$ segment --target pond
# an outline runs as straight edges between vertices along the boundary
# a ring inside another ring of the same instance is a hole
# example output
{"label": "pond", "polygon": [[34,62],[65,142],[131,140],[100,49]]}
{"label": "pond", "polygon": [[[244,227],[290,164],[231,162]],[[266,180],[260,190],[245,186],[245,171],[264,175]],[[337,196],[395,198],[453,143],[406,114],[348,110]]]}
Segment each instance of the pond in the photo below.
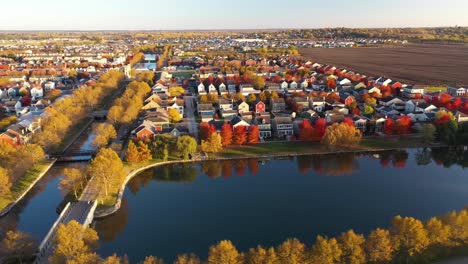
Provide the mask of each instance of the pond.
{"label": "pond", "polygon": [[424,220],[430,217],[461,209],[468,205],[468,173],[464,168],[468,167],[468,152],[462,150],[428,149],[365,154],[344,154],[322,155],[270,160],[253,159],[166,166],[148,170],[133,179],[126,188],[121,209],[114,215],[92,223],[99,233],[101,246],[97,252],[105,256],[115,253],[120,255],[127,254],[132,262],[141,261],[147,254],[162,257],[168,264],[179,254],[192,252],[206,259],[209,246],[223,239],[232,240],[239,250],[244,251],[259,244],[266,246],[276,246],[288,238],[294,237],[311,246],[318,234],[334,236],[349,229],[365,234],[377,227],[388,227],[395,215],[411,216]]}

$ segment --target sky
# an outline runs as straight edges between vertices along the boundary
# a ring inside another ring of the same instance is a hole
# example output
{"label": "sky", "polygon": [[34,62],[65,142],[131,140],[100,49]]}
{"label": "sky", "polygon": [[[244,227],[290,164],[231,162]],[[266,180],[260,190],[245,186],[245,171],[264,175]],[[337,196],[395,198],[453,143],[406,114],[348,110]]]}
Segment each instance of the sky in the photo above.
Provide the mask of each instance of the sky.
{"label": "sky", "polygon": [[329,1],[307,0],[226,0],[100,0],[81,0],[77,1],[61,0],[19,0],[1,2],[0,30],[192,30],[229,29],[315,28],[334,27],[426,27],[449,26],[468,26],[468,0],[333,0]]}

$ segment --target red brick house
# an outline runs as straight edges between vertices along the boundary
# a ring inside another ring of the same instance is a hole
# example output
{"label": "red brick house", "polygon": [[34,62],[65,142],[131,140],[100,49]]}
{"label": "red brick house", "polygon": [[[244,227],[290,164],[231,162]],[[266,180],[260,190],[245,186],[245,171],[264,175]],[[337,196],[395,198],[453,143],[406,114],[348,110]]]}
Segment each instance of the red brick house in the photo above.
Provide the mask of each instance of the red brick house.
{"label": "red brick house", "polygon": [[258,113],[262,113],[266,112],[266,106],[264,102],[260,101],[255,105],[255,112]]}

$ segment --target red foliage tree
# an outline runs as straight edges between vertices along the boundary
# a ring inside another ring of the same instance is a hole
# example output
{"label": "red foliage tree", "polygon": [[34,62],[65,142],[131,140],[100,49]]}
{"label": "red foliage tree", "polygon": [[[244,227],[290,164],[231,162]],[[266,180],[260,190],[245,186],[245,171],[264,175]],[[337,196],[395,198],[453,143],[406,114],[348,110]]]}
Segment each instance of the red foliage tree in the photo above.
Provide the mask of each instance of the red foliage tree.
{"label": "red foliage tree", "polygon": [[441,106],[445,106],[449,104],[452,98],[449,94],[445,93],[440,96],[439,102]]}
{"label": "red foliage tree", "polygon": [[454,109],[457,110],[459,110],[462,104],[462,101],[460,97],[457,97],[453,102],[452,104]]}
{"label": "red foliage tree", "polygon": [[300,126],[299,137],[299,139],[305,141],[309,140],[313,140],[314,134],[314,130],[312,126],[308,120],[304,119]]}
{"label": "red foliage tree", "polygon": [[315,124],[314,135],[315,133],[314,137],[319,140],[321,140],[325,134],[327,124],[325,119],[321,118],[319,118],[316,122]]}
{"label": "red foliage tree", "polygon": [[400,116],[396,122],[395,127],[397,133],[401,135],[404,134],[409,134],[411,131],[411,127],[412,121],[410,117],[408,116]]}
{"label": "red foliage tree", "polygon": [[199,134],[200,140],[207,140],[211,134],[215,133],[216,132],[216,128],[212,125],[209,124],[205,122],[201,122],[199,126]]}
{"label": "red foliage tree", "polygon": [[327,83],[327,85],[326,83],[328,89],[335,89],[337,85],[336,80],[337,79],[332,78],[328,78]]}
{"label": "red foliage tree", "polygon": [[258,126],[250,126],[248,133],[248,139],[247,139],[249,144],[254,144],[258,143],[259,139],[259,130]]}
{"label": "red foliage tree", "polygon": [[441,115],[437,118],[436,123],[436,125],[443,125],[447,123],[451,120],[449,115],[446,113]]}
{"label": "red foliage tree", "polygon": [[353,109],[353,114],[356,115],[361,115],[361,112],[359,108],[357,107]]}
{"label": "red foliage tree", "polygon": [[233,133],[233,144],[240,145],[244,144],[247,140],[247,136],[246,129],[244,126],[238,126],[234,128]]}
{"label": "red foliage tree", "polygon": [[233,133],[231,125],[227,123],[224,123],[221,129],[221,133],[220,133],[222,140],[222,145],[225,146],[232,144]]}
{"label": "red foliage tree", "polygon": [[394,123],[393,119],[389,118],[387,119],[386,120],[384,124],[383,130],[383,134],[384,133],[388,135],[392,135],[394,130]]}
{"label": "red foliage tree", "polygon": [[351,127],[355,127],[354,121],[349,117],[345,117],[347,118],[344,118],[343,123]]}
{"label": "red foliage tree", "polygon": [[26,96],[22,98],[21,103],[22,107],[31,106],[31,98],[32,97]]}

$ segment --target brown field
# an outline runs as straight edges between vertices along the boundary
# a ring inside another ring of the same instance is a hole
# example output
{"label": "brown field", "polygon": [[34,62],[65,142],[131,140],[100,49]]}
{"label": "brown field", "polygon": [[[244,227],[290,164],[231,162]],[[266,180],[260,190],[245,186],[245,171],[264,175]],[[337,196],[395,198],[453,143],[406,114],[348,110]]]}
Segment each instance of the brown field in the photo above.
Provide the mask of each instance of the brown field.
{"label": "brown field", "polygon": [[410,84],[435,85],[445,85],[449,84],[468,85],[468,46],[464,45],[433,45],[414,45],[402,47],[349,48],[335,48],[331,49],[319,48],[313,48],[299,49],[300,53],[305,57],[319,63],[332,65],[350,70],[371,76],[383,76]]}

